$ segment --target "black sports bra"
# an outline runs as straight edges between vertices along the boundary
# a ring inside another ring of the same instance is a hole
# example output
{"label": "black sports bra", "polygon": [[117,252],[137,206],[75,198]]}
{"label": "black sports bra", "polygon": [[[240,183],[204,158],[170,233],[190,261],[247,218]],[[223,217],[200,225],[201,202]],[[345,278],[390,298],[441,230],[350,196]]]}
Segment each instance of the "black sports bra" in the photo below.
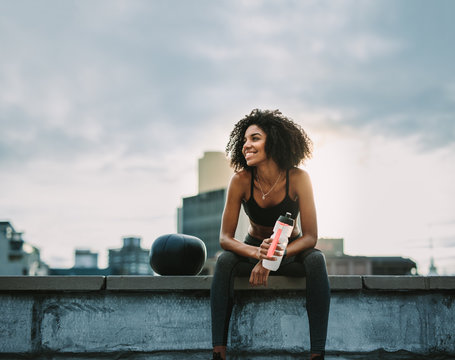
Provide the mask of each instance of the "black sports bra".
{"label": "black sports bra", "polygon": [[291,213],[291,218],[296,219],[299,213],[299,205],[297,201],[292,200],[289,196],[289,169],[286,172],[286,195],[282,202],[276,205],[267,208],[263,208],[258,205],[253,196],[254,182],[254,177],[251,171],[251,186],[250,197],[247,201],[243,200],[242,202],[244,210],[252,222],[259,225],[273,227],[279,216],[284,215],[288,212]]}

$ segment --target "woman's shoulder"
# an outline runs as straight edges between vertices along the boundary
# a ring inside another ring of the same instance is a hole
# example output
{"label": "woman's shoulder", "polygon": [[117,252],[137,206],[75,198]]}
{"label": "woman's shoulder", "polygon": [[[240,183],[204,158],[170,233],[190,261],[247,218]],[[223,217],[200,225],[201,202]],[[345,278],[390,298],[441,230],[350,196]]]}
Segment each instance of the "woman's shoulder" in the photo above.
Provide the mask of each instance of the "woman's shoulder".
{"label": "woman's shoulder", "polygon": [[247,170],[241,170],[236,172],[232,175],[230,183],[230,187],[236,187],[245,188],[245,187],[250,185],[251,179],[251,172]]}
{"label": "woman's shoulder", "polygon": [[309,175],[308,172],[300,168],[294,167],[290,169],[289,170],[289,175],[291,182],[294,178],[294,180],[307,180],[309,179]]}
{"label": "woman's shoulder", "polygon": [[251,172],[247,170],[239,170],[241,171],[237,171],[233,174],[232,179],[233,180],[237,182],[247,182],[251,180]]}
{"label": "woman's shoulder", "polygon": [[301,191],[305,189],[309,186],[311,187],[311,182],[310,177],[307,171],[303,170],[304,169],[294,167],[289,170],[289,178],[290,190],[290,194],[292,198],[297,197],[301,195]]}

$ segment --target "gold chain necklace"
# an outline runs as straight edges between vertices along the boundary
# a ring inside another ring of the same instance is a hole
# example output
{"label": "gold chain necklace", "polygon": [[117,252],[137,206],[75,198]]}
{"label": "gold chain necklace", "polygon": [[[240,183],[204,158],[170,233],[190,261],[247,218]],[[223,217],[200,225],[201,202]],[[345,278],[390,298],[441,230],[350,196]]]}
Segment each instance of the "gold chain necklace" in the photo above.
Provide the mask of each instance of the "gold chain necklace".
{"label": "gold chain necklace", "polygon": [[265,200],[265,199],[271,192],[277,184],[279,180],[281,177],[282,173],[280,173],[277,179],[274,184],[269,190],[267,193],[264,193],[264,192],[261,185],[259,179],[259,177],[256,173],[257,180],[259,187],[260,190],[262,194],[262,199]]}

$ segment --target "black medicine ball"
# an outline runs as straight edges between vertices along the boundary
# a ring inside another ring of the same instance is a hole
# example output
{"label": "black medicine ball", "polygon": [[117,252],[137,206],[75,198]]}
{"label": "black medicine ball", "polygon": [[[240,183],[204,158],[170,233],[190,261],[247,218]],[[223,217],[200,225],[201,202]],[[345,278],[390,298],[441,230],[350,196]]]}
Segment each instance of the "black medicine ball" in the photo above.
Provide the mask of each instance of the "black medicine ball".
{"label": "black medicine ball", "polygon": [[197,275],[203,268],[206,258],[206,247],[202,240],[193,236],[181,234],[167,234],[159,237],[153,242],[150,253],[150,265],[155,272],[161,275]]}

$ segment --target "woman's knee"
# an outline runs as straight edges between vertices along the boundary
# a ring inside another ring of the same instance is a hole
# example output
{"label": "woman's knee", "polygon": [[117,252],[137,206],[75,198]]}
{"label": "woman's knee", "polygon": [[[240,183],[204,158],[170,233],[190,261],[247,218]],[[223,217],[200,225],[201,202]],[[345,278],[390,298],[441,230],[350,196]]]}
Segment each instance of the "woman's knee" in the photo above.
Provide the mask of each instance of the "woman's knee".
{"label": "woman's knee", "polygon": [[312,251],[305,257],[304,262],[305,267],[310,269],[314,269],[318,268],[319,269],[326,269],[326,263],[324,254],[320,251],[315,249]]}
{"label": "woman's knee", "polygon": [[218,256],[216,264],[216,269],[225,270],[230,269],[235,266],[235,265],[238,261],[238,255],[230,251],[224,251]]}

